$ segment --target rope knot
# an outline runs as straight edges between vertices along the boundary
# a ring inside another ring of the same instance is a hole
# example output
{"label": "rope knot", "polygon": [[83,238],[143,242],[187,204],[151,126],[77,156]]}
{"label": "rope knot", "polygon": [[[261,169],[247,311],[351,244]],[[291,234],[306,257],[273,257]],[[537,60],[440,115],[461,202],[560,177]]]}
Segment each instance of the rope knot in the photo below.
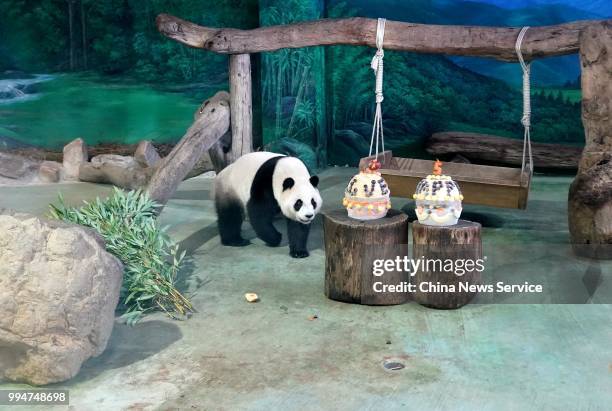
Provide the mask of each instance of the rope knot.
{"label": "rope knot", "polygon": [[531,124],[530,119],[530,114],[524,114],[521,120],[521,124],[526,128],[529,128]]}

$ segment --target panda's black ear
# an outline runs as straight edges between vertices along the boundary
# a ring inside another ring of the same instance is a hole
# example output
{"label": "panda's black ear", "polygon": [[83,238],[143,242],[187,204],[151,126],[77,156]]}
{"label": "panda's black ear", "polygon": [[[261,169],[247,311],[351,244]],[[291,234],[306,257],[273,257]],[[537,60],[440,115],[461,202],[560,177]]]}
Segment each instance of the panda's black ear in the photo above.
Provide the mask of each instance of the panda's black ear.
{"label": "panda's black ear", "polygon": [[283,191],[284,191],[291,188],[295,185],[295,181],[291,178],[286,178],[283,182]]}
{"label": "panda's black ear", "polygon": [[319,177],[315,175],[310,178],[310,180],[311,184],[316,188],[318,185],[319,181]]}

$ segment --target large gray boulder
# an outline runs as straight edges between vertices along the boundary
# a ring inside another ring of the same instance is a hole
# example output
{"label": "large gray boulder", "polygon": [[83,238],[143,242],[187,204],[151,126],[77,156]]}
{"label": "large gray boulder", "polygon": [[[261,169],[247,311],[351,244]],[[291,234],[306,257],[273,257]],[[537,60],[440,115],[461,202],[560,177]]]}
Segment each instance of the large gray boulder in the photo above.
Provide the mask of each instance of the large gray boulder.
{"label": "large gray boulder", "polygon": [[55,161],[43,161],[40,165],[39,170],[38,177],[41,182],[51,183],[55,183],[60,181],[62,177],[63,169],[63,164]]}
{"label": "large gray boulder", "polygon": [[115,310],[118,303],[123,274],[123,267],[119,260],[107,252],[103,241],[94,231],[80,226],[52,220],[46,220],[26,214],[19,214],[0,209],[0,378],[40,385],[68,380],[78,373],[83,362],[102,353],[105,349],[113,327]]}
{"label": "large gray boulder", "polygon": [[4,152],[0,152],[0,177],[17,182],[23,182],[25,183],[30,182],[36,178],[40,162],[38,161],[14,154]]}

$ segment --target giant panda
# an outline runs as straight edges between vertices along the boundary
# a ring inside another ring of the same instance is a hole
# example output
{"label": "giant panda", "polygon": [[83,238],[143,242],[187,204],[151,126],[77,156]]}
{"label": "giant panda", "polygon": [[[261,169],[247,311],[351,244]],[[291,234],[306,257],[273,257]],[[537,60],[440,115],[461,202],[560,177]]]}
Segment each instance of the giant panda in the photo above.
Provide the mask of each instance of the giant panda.
{"label": "giant panda", "polygon": [[254,152],[242,156],[218,174],[215,180],[214,197],[221,243],[228,246],[245,246],[251,242],[241,237],[241,225],[246,215],[257,235],[269,246],[279,246],[282,236],[273,225],[273,219],[280,212],[286,217],[289,254],[296,259],[309,256],[306,246],[311,223],[321,208],[322,200],[317,187],[319,180],[317,176],[311,176],[303,162],[297,158],[269,152]]}

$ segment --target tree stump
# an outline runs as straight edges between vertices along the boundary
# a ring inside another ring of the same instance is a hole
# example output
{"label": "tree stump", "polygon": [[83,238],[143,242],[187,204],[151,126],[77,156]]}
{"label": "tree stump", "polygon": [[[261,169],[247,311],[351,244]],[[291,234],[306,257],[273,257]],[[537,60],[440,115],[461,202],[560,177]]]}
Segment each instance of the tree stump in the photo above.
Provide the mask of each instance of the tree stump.
{"label": "tree stump", "polygon": [[[459,308],[472,300],[478,292],[461,289],[460,284],[469,285],[477,285],[482,283],[482,270],[478,270],[476,263],[482,257],[481,224],[464,220],[460,220],[455,226],[441,227],[424,225],[414,221],[412,225],[413,245],[413,260],[423,260],[410,282],[416,287],[411,297],[418,303],[432,308],[449,309]],[[449,266],[448,261],[452,261],[453,270],[445,271]],[[475,263],[465,263],[470,260]],[[437,288],[432,291],[432,286]]]}
{"label": "tree stump", "polygon": [[397,291],[375,292],[374,285],[380,290],[385,285],[399,286],[408,284],[408,273],[404,271],[387,271],[381,276],[373,276],[374,260],[403,258],[407,255],[408,231],[408,216],[396,210],[389,210],[387,216],[378,220],[362,221],[349,218],[345,209],[324,213],[324,235],[326,258],[325,281],[325,295],[332,300],[370,305],[390,305],[404,303],[410,297],[408,292]]}

